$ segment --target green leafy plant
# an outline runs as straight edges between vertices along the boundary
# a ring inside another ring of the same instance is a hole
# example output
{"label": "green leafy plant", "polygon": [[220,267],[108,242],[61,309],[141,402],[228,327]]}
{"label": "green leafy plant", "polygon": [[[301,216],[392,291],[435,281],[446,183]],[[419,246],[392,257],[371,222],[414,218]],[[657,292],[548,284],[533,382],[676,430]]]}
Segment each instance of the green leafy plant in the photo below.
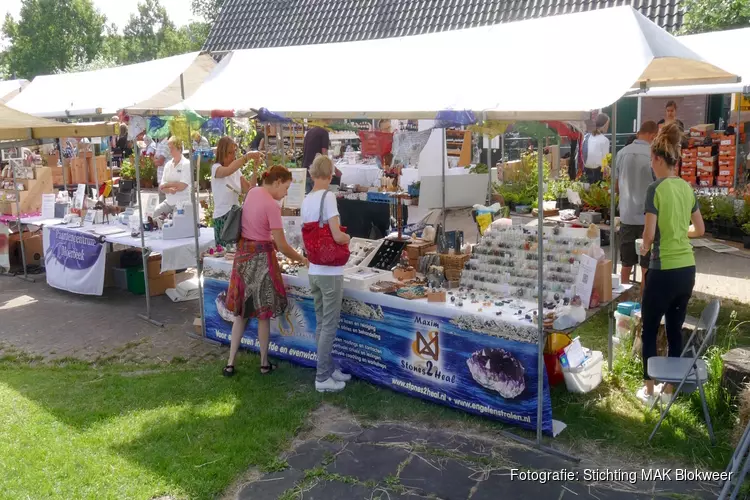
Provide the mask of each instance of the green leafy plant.
{"label": "green leafy plant", "polygon": [[549,182],[547,189],[553,199],[567,198],[567,193],[568,189],[572,189],[573,185],[566,170],[564,169],[560,171],[558,178]]}
{"label": "green leafy plant", "polygon": [[485,174],[489,173],[489,169],[487,165],[483,163],[478,163],[470,168],[469,171],[470,174]]}
{"label": "green leafy plant", "polygon": [[750,222],[743,224],[742,229],[742,230],[746,235],[750,235]]}
{"label": "green leafy plant", "polygon": [[[611,207],[610,184],[605,182],[589,185],[588,191],[581,186],[578,191],[584,206],[592,210],[597,211],[601,210],[608,211]],[[619,204],[617,198],[615,200],[615,205]]]}
{"label": "green leafy plant", "polygon": [[714,210],[711,198],[708,196],[698,196],[697,199],[700,211],[702,216],[705,221],[712,221],[716,219],[716,214]]}
{"label": "green leafy plant", "polygon": [[135,175],[135,169],[132,162],[132,157],[122,161],[120,171],[120,175],[122,179],[130,180],[134,180],[136,176]]}
{"label": "green leafy plant", "polygon": [[725,223],[730,223],[734,221],[735,215],[735,211],[733,199],[728,196],[717,196],[713,198],[713,209],[715,214],[715,218]]}
{"label": "green leafy plant", "polygon": [[152,158],[148,156],[143,156],[140,160],[140,165],[139,165],[141,180],[151,181],[152,183],[156,182],[157,173],[157,169],[154,163]]}

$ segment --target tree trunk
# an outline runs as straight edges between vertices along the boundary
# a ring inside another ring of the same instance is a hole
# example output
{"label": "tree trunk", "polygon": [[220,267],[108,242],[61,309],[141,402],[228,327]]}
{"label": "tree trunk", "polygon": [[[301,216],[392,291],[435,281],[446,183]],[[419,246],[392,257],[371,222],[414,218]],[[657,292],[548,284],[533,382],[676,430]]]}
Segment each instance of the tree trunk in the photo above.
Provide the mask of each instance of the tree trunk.
{"label": "tree trunk", "polygon": [[750,350],[743,348],[735,348],[722,355],[723,365],[722,381],[721,385],[731,396],[732,398],[736,398],[750,380]]}

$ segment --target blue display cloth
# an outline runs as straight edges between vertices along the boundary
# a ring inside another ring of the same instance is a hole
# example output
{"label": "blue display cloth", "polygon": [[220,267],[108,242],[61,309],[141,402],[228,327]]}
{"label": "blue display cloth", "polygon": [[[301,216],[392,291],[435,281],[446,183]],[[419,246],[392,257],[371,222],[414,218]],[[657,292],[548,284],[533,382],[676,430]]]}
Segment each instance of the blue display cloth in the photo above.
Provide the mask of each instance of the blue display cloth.
{"label": "blue display cloth", "polygon": [[[530,429],[536,429],[538,376],[544,376],[542,430],[552,436],[552,408],[546,374],[537,372],[537,343],[527,341],[536,338],[536,327],[518,320],[502,321],[479,315],[465,314],[462,309],[443,303],[429,303],[425,300],[411,301],[383,294],[346,289],[339,328],[333,350],[334,359],[343,371],[363,380],[436,403]],[[307,278],[284,276],[290,306],[282,317],[271,321],[270,356],[311,367],[316,367],[315,313]],[[204,294],[207,337],[226,344],[231,341],[232,317],[223,304],[233,263],[221,259],[205,258],[204,263]],[[257,322],[250,321],[242,341],[243,347],[258,352]],[[480,329],[506,335],[502,337],[480,333]],[[310,373],[310,384],[315,377]]]}

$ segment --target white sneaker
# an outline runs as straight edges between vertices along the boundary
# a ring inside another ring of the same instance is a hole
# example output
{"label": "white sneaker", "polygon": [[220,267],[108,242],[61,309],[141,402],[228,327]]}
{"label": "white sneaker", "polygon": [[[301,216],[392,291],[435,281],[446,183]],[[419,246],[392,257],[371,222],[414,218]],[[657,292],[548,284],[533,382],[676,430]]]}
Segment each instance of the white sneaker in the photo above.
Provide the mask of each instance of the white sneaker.
{"label": "white sneaker", "polygon": [[342,372],[338,369],[337,369],[332,373],[331,377],[333,380],[341,382],[346,382],[350,381],[352,377],[351,376],[350,374],[346,374]]}
{"label": "white sneaker", "polygon": [[320,382],[316,380],[315,385],[317,392],[337,392],[343,390],[346,386],[345,382],[341,381],[337,381],[330,377],[326,381]]}
{"label": "white sneaker", "polygon": [[636,393],[636,398],[642,402],[646,406],[650,408],[653,404],[656,399],[657,391],[655,387],[654,393],[649,396],[646,392],[646,387],[642,386]]}

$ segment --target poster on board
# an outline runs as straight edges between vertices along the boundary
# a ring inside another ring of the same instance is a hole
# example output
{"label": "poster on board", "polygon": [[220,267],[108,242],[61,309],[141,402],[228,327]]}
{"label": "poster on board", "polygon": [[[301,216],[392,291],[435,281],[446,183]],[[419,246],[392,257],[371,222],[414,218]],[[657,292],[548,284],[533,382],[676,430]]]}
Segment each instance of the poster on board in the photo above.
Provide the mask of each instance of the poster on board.
{"label": "poster on board", "polygon": [[98,237],[80,232],[66,229],[45,226],[43,241],[47,283],[52,287],[83,295],[102,295],[103,291],[106,258],[104,245]]}

